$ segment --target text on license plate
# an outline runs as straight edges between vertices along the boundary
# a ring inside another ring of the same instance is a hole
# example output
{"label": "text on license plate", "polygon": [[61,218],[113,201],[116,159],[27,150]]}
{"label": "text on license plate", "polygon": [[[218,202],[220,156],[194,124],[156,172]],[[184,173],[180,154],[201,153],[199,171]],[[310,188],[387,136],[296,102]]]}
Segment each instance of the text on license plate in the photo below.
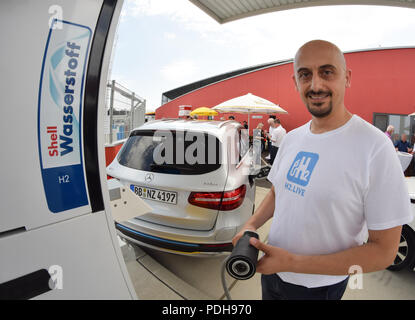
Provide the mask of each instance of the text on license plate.
{"label": "text on license plate", "polygon": [[142,198],[171,204],[177,204],[177,192],[173,192],[162,190],[132,185],[130,185],[130,189],[137,195]]}

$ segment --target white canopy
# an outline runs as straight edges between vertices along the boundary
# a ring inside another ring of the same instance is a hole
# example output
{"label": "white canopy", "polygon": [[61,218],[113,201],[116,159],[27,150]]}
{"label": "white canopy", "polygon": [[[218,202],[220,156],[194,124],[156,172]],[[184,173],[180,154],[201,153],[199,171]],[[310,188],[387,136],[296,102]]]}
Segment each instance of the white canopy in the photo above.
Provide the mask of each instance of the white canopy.
{"label": "white canopy", "polygon": [[219,0],[189,0],[214,19],[220,23],[225,23],[239,19],[270,12],[315,6],[340,5],[378,5],[402,7],[415,8],[415,1],[411,0]]}
{"label": "white canopy", "polygon": [[248,129],[250,126],[250,113],[257,113],[274,114],[272,113],[289,114],[284,109],[270,101],[252,94],[248,92],[248,94],[225,101],[214,107],[212,109],[218,112],[225,113],[239,113],[248,114]]}
{"label": "white canopy", "polygon": [[232,113],[230,112],[239,113],[264,113],[268,114],[277,113],[288,114],[288,112],[279,106],[270,101],[252,94],[248,92],[248,94],[225,101],[214,107],[212,109],[219,112],[226,113]]}

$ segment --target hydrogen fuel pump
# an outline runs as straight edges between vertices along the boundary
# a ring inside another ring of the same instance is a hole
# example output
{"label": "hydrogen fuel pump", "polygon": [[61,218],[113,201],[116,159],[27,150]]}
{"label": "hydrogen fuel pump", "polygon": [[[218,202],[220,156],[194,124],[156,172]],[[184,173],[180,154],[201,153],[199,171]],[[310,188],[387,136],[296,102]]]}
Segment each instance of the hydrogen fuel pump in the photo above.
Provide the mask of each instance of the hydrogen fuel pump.
{"label": "hydrogen fuel pump", "polygon": [[114,37],[123,0],[110,0],[29,0],[25,1],[0,1],[1,57],[0,61],[2,113],[0,131],[3,143],[1,166],[2,187],[0,206],[0,299],[133,299],[137,297],[126,268],[117,239],[109,206],[109,197],[106,182],[103,131],[103,119],[105,111],[105,91]]}

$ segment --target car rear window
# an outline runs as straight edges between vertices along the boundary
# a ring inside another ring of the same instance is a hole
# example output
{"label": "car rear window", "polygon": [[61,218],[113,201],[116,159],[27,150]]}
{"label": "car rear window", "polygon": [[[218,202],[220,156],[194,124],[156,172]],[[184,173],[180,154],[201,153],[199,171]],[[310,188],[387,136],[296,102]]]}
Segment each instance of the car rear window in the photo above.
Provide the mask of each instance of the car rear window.
{"label": "car rear window", "polygon": [[206,133],[183,131],[155,131],[143,130],[132,132],[118,156],[119,163],[127,167],[139,170],[169,174],[193,175],[209,173],[220,168],[221,164],[221,142],[215,137]]}

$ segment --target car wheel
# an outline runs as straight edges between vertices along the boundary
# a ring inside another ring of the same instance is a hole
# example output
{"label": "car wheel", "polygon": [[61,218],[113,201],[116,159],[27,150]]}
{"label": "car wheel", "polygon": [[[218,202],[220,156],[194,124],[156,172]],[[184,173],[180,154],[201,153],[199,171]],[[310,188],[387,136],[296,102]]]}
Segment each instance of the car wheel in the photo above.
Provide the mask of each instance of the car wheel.
{"label": "car wheel", "polygon": [[411,265],[415,258],[415,238],[414,234],[412,230],[408,225],[404,225],[402,229],[401,237],[399,245],[398,252],[393,264],[386,269],[393,271],[398,271],[403,269]]}

